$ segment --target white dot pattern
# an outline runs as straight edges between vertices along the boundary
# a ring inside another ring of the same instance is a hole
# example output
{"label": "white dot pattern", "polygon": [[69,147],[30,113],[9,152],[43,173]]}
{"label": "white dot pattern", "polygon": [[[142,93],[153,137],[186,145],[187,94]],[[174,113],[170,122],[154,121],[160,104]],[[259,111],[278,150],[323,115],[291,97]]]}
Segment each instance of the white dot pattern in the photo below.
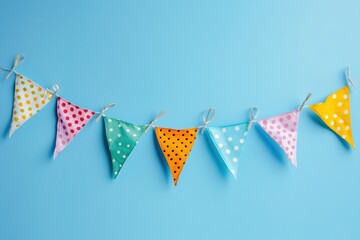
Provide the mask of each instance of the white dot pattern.
{"label": "white dot pattern", "polygon": [[112,159],[113,177],[116,178],[124,164],[126,160],[136,145],[138,141],[146,129],[146,125],[136,125],[116,119],[107,117],[104,117],[105,126],[109,149]]}
{"label": "white dot pattern", "polygon": [[248,131],[249,122],[242,123],[233,125],[218,127],[211,127],[205,128],[217,149],[220,155],[231,173],[235,179],[237,178],[238,164],[238,160],[243,149],[244,144]]}
{"label": "white dot pattern", "polygon": [[352,134],[351,126],[350,111],[350,106],[349,87],[345,86],[334,93],[329,95],[325,101],[325,102],[312,105],[308,107],[319,116],[331,130],[332,130],[347,142],[354,148],[354,142]]}

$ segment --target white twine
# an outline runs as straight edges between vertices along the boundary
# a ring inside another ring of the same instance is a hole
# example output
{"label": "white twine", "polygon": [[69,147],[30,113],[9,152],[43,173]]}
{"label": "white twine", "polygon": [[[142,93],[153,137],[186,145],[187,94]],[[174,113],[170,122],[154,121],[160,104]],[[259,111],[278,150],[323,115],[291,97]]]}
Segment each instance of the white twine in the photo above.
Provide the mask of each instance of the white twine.
{"label": "white twine", "polygon": [[355,84],[355,82],[359,81],[359,78],[355,80],[351,80],[350,75],[350,67],[348,66],[346,70],[346,79],[348,83],[347,85],[350,86],[354,87],[354,89],[356,89]]}
{"label": "white twine", "polygon": [[298,110],[300,111],[304,108],[306,103],[310,97],[311,97],[312,93],[308,93],[308,94],[305,99],[301,105]]}
{"label": "white twine", "polygon": [[248,129],[252,129],[251,128],[254,122],[256,122],[256,118],[257,118],[259,112],[257,107],[254,107],[250,108],[250,121]]}
{"label": "white twine", "polygon": [[22,53],[17,54],[14,60],[13,67],[10,69],[5,68],[1,67],[0,68],[1,69],[5,71],[8,71],[9,72],[5,78],[6,79],[8,79],[11,75],[12,73],[16,73],[17,75],[17,72],[15,70],[17,66],[18,66],[24,61],[25,57]]}
{"label": "white twine", "polygon": [[202,128],[201,133],[203,134],[205,129],[207,125],[208,124],[213,121],[214,118],[216,114],[216,112],[214,108],[209,108],[207,112],[205,110],[203,113],[203,125],[201,126]]}
{"label": "white twine", "polygon": [[117,104],[114,103],[113,103],[106,105],[102,110],[100,113],[99,112],[95,112],[99,114],[99,115],[96,119],[96,122],[98,122],[101,117],[104,116],[104,113],[111,108]]}
{"label": "white twine", "polygon": [[167,113],[166,109],[165,111],[161,112],[157,117],[152,120],[154,121],[151,121],[151,122],[147,127],[145,130],[146,133],[152,126],[153,128],[156,121],[157,121]]}

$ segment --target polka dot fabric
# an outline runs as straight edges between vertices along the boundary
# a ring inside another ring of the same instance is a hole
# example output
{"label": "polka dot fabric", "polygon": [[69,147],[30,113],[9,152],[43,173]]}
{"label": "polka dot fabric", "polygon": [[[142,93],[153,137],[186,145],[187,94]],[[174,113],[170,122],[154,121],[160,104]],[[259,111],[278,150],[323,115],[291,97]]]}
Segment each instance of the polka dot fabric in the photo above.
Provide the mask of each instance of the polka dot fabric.
{"label": "polka dot fabric", "polygon": [[286,155],[294,166],[297,166],[296,152],[297,150],[297,134],[298,122],[300,113],[299,109],[295,111],[283,114],[270,118],[258,121],[259,125],[275,140],[284,151]]}
{"label": "polka dot fabric", "polygon": [[235,179],[237,178],[238,164],[241,153],[243,149],[246,138],[248,134],[249,129],[249,122],[245,122],[247,123],[242,123],[238,124],[219,127],[207,127],[206,131],[210,137],[221,157],[224,161],[229,170]]}
{"label": "polka dot fabric", "polygon": [[52,99],[53,95],[50,91],[47,90],[30,80],[19,74],[17,74],[16,77],[15,89],[14,100],[12,121],[10,131],[10,136],[23,124],[29,119],[33,117],[37,113]]}
{"label": "polka dot fabric", "polygon": [[324,121],[326,125],[343,139],[351,145],[351,147],[355,149],[354,140],[353,140],[351,123],[350,112],[350,99],[349,86],[346,86],[333,93],[328,96],[324,103],[317,103],[308,107],[314,112]]}
{"label": "polka dot fabric", "polygon": [[126,160],[134,148],[145,131],[148,125],[137,125],[116,119],[108,117],[104,117],[105,128],[106,132],[107,141],[111,157],[114,180],[117,177]]}
{"label": "polka dot fabric", "polygon": [[182,130],[173,129],[156,127],[155,130],[158,142],[163,153],[166,159],[173,177],[174,185],[175,187],[178,181],[179,176],[195,142],[198,130],[197,128],[184,129]]}
{"label": "polka dot fabric", "polygon": [[95,112],[88,110],[72,104],[72,103],[67,101],[60,97],[57,97],[57,114],[58,120],[57,125],[57,129],[56,146],[54,154],[55,159],[59,153],[64,150],[67,146],[75,137],[95,114]]}

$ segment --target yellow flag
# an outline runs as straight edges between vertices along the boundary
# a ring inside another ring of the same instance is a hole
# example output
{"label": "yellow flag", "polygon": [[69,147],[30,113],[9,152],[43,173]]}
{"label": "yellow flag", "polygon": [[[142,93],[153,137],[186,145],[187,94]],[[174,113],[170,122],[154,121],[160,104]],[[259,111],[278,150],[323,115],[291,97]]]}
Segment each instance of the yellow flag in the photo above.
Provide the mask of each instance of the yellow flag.
{"label": "yellow flag", "polygon": [[350,101],[349,86],[346,86],[329,95],[325,101],[325,102],[312,105],[308,107],[313,111],[324,121],[327,126],[347,142],[355,149],[354,142],[352,134],[351,120],[350,115]]}

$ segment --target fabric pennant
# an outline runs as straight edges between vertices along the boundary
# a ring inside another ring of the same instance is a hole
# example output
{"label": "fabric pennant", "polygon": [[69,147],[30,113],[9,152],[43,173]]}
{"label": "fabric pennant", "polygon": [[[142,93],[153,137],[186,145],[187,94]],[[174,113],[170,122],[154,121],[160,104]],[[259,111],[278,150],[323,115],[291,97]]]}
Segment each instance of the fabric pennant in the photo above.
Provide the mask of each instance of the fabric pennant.
{"label": "fabric pennant", "polygon": [[176,187],[179,176],[188,157],[192,149],[194,143],[196,139],[198,128],[192,128],[180,130],[167,128],[156,127],[155,130],[157,139],[164,156],[169,166],[174,181],[174,185]]}
{"label": "fabric pennant", "polygon": [[56,158],[59,153],[64,150],[67,146],[75,137],[85,126],[92,117],[94,116],[95,112],[87,109],[81,108],[67,101],[60,97],[57,97],[57,118],[58,116],[57,128],[56,145],[54,153],[54,158]]}
{"label": "fabric pennant", "polygon": [[300,114],[300,110],[294,110],[296,111],[286,113],[266,119],[260,120],[258,122],[261,127],[265,130],[265,132],[269,134],[273,140],[275,140],[284,151],[286,155],[294,166],[297,166],[296,152],[297,150],[297,136],[298,122]]}
{"label": "fabric pennant", "polygon": [[114,180],[117,177],[126,160],[137,144],[139,140],[145,131],[148,125],[137,125],[123,121],[117,119],[104,116],[104,119],[107,141],[112,161],[112,168]]}
{"label": "fabric pennant", "polygon": [[15,91],[14,96],[13,113],[12,120],[9,137],[22,125],[40,111],[43,107],[47,105],[54,95],[49,91],[37,84],[31,80],[19,74],[16,74]]}
{"label": "fabric pennant", "polygon": [[314,104],[309,106],[310,109],[322,119],[327,126],[343,139],[354,149],[355,149],[354,141],[352,133],[351,121],[350,114],[350,99],[349,86],[346,86],[329,95],[325,101],[326,102]]}
{"label": "fabric pennant", "polygon": [[218,127],[206,127],[205,129],[216,148],[219,154],[224,161],[229,170],[235,179],[236,180],[237,178],[238,164],[241,153],[243,149],[246,138],[248,134],[250,122],[242,123],[224,126]]}

